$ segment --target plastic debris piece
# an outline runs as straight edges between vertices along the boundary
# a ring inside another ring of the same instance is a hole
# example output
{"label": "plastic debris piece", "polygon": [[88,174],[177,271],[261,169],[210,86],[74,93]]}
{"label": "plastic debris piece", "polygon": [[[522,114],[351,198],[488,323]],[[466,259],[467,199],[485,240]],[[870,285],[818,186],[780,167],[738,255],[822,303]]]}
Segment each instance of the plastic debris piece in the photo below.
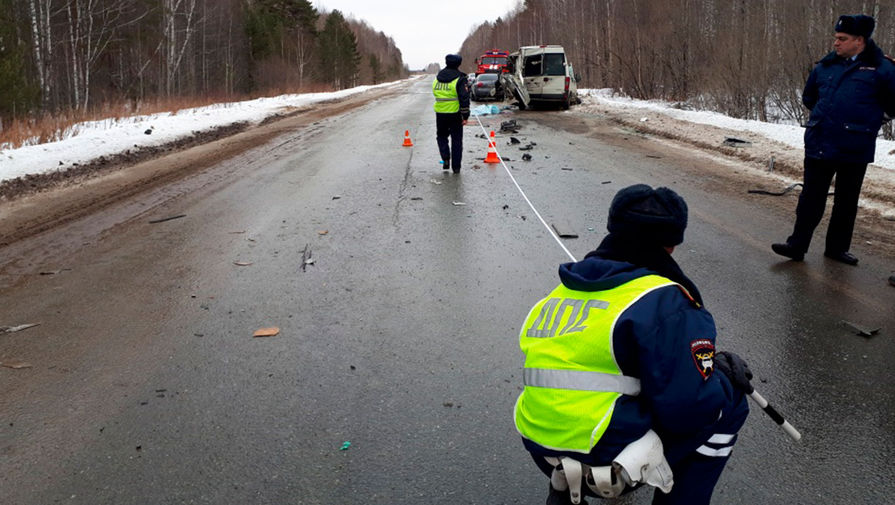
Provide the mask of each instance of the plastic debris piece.
{"label": "plastic debris piece", "polygon": [[568,171],[572,171],[573,169],[569,167],[562,167],[561,170]]}
{"label": "plastic debris piece", "polygon": [[457,201],[453,201],[452,204],[455,206],[465,206],[466,204],[467,203]]}
{"label": "plastic debris piece", "polygon": [[20,360],[14,359],[6,360],[0,362],[0,366],[1,366],[13,369],[17,369],[32,368],[31,364]]}
{"label": "plastic debris piece", "polygon": [[239,266],[249,266],[253,264],[253,262],[235,261],[234,260],[234,265]]}
{"label": "plastic debris piece", "polygon": [[430,182],[437,185],[441,185],[442,183],[443,182],[433,179],[429,181]]}
{"label": "plastic debris piece", "polygon": [[733,137],[726,137],[722,144],[726,146],[733,147],[747,147],[753,144],[749,141]]}
{"label": "plastic debris piece", "polygon": [[349,441],[344,441],[339,450],[341,451],[345,451],[349,449],[351,445],[351,442]]}
{"label": "plastic debris piece", "polygon": [[11,333],[21,331],[33,327],[37,326],[41,323],[32,323],[28,324],[24,324],[13,326],[0,327],[0,333]]}
{"label": "plastic debris piece", "polygon": [[154,224],[168,221],[185,217],[185,213],[180,215],[171,216],[167,217],[148,221],[150,224]]}
{"label": "plastic debris piece", "polygon": [[343,197],[340,195],[334,195],[332,198],[332,200],[337,200]]}
{"label": "plastic debris piece", "polygon": [[278,335],[280,331],[278,327],[271,327],[267,328],[260,328],[254,332],[253,337],[269,337]]}
{"label": "plastic debris piece", "polygon": [[518,138],[512,137],[510,137],[510,144],[520,144],[521,142]]}
{"label": "plastic debris piece", "polygon": [[424,199],[421,197],[411,197],[411,200],[414,201],[419,201]]}
{"label": "plastic debris piece", "polygon": [[301,266],[300,267],[303,272],[306,271],[306,266],[315,263],[311,257],[311,253],[310,244],[306,244],[306,246],[303,251],[302,254]]}
{"label": "plastic debris piece", "polygon": [[526,153],[522,155],[522,160],[526,161],[530,161],[532,158],[532,156],[530,154]]}
{"label": "plastic debris piece", "polygon": [[317,232],[319,236],[320,235],[326,235],[330,232],[327,230],[321,230]]}
{"label": "plastic debris piece", "polygon": [[848,321],[842,320],[843,325],[844,324],[861,336],[868,337],[874,336],[879,332],[881,328],[867,328]]}
{"label": "plastic debris piece", "polygon": [[568,222],[562,221],[564,222],[554,223],[551,225],[552,227],[560,238],[578,238],[578,234],[572,231],[572,229]]}

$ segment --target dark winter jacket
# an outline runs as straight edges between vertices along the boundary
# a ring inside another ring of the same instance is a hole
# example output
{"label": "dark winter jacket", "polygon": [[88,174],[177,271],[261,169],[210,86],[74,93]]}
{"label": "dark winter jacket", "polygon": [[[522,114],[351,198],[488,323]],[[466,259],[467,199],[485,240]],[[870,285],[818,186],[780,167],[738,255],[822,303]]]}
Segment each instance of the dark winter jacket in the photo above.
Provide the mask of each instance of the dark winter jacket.
{"label": "dark winter jacket", "polygon": [[869,163],[873,161],[877,136],[884,119],[884,114],[895,117],[895,65],[885,57],[880,48],[869,38],[866,47],[853,62],[837,56],[835,51],[828,54],[815,67],[808,78],[802,97],[804,105],[811,111],[805,134],[805,156],[823,160]]}
{"label": "dark winter jacket", "polygon": [[470,113],[470,98],[467,75],[458,69],[449,67],[440,70],[436,77],[439,82],[445,83],[449,83],[458,78],[457,89],[460,107],[460,113],[463,120],[468,120]]}
{"label": "dark winter jacket", "polygon": [[[717,421],[721,410],[733,407],[741,398],[723,374],[707,370],[694,354],[694,349],[713,349],[716,336],[715,324],[710,313],[678,286],[671,285],[649,292],[621,314],[614,328],[612,339],[614,353],[622,374],[639,378],[641,382],[640,396],[622,396],[617,400],[608,428],[588,457],[574,453],[575,458],[592,465],[606,465],[629,443],[639,438],[651,428],[666,442],[696,438]],[[614,288],[640,277],[655,274],[692,286],[671,257],[664,250],[658,249],[640,257],[652,267],[637,266],[621,259],[631,251],[610,235],[598,249],[579,262],[563,264],[559,269],[560,280],[568,288],[581,291],[602,291]],[[544,448],[528,440],[523,439],[528,450],[536,454],[554,456],[565,454]]]}

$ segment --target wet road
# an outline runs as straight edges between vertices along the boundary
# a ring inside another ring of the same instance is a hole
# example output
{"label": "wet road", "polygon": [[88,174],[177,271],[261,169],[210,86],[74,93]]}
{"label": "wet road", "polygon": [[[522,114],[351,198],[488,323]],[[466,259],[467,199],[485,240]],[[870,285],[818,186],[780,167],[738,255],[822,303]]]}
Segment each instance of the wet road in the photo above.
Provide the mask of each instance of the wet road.
{"label": "wet road", "polygon": [[[0,326],[41,322],[36,328],[0,335],[0,358],[31,362],[32,369],[0,368],[0,491],[3,504],[179,504],[183,503],[330,504],[542,504],[547,484],[522,448],[512,422],[512,406],[520,389],[522,357],[515,335],[530,306],[556,285],[556,265],[569,259],[528,208],[502,168],[481,164],[486,148],[477,126],[467,127],[465,166],[460,176],[441,172],[435,145],[428,82],[416,82],[404,93],[320,122],[163,189],[35,240],[33,260],[15,259],[27,246],[1,251],[7,268],[26,281],[3,289]],[[757,388],[804,433],[796,444],[755,408],[716,491],[714,503],[890,503],[895,445],[895,381],[889,365],[895,353],[895,290],[883,282],[892,266],[856,247],[862,266],[854,268],[825,261],[816,251],[802,264],[779,262],[767,247],[789,226],[791,214],[763,207],[761,201],[720,191],[695,167],[721,161],[604,126],[595,130],[554,128],[564,113],[537,111],[486,119],[487,130],[512,117],[523,127],[517,137],[537,144],[528,163],[502,138],[498,146],[523,189],[548,223],[565,223],[581,235],[563,242],[580,259],[602,238],[609,201],[620,187],[639,182],[673,187],[687,199],[691,214],[686,240],[674,256],[696,282],[718,322],[721,346],[746,356],[758,376]],[[854,336],[840,320],[883,328],[873,339]],[[279,326],[276,337],[251,338],[256,328]],[[649,504],[649,494],[639,491],[619,503]],[[54,256],[62,242],[82,244],[76,251]],[[400,147],[407,128],[416,146]],[[153,224],[148,221],[178,215],[186,217]]]}

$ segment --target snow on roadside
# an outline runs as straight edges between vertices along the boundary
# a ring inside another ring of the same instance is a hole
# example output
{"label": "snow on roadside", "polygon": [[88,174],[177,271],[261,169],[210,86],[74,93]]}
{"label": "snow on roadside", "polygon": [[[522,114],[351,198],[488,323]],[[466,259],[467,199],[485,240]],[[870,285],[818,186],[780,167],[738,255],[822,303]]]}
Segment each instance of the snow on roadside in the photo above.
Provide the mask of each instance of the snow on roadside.
{"label": "snow on roadside", "polygon": [[[68,169],[77,164],[83,164],[100,157],[122,153],[130,149],[163,145],[199,132],[241,122],[258,123],[289,108],[297,108],[328,100],[342,98],[376,88],[398,85],[404,81],[398,81],[376,85],[361,86],[334,92],[283,95],[240,102],[234,102],[181,110],[174,113],[163,113],[123,118],[119,120],[105,120],[80,123],[72,127],[72,134],[63,140],[42,144],[0,150],[0,182],[28,175],[33,175]],[[144,133],[151,129],[151,134]]]}
{"label": "snow on roadside", "polygon": [[[578,91],[582,97],[588,97],[596,103],[617,107],[632,109],[641,109],[659,113],[672,118],[693,123],[704,124],[729,129],[752,132],[801,150],[804,146],[803,140],[804,130],[801,126],[768,123],[752,120],[735,119],[716,112],[688,110],[676,108],[672,103],[654,100],[646,101],[633,99],[614,95],[612,90],[606,89],[583,89]],[[878,139],[877,144],[874,165],[891,170],[895,170],[895,156],[888,154],[895,149],[895,141],[889,141]]]}

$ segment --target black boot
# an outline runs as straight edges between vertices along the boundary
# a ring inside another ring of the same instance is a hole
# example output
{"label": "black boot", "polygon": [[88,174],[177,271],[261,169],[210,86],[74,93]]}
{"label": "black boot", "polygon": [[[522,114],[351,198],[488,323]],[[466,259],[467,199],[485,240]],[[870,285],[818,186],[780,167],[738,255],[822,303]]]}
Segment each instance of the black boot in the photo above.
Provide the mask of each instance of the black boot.
{"label": "black boot", "polygon": [[[570,495],[568,490],[562,491],[555,490],[552,486],[548,484],[549,489],[546,505],[573,505]],[[582,497],[579,505],[588,505],[586,500]]]}
{"label": "black boot", "polygon": [[791,259],[794,261],[803,261],[804,257],[804,251],[797,250],[796,248],[787,243],[773,243],[772,246],[772,250],[777,254]]}

